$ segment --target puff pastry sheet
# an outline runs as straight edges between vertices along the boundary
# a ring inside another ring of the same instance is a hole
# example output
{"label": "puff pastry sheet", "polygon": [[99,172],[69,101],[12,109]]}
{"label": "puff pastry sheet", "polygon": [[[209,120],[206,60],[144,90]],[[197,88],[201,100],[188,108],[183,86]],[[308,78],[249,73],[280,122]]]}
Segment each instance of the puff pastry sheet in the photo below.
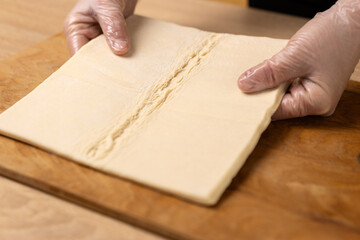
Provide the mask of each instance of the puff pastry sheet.
{"label": "puff pastry sheet", "polygon": [[271,116],[276,109],[284,92],[284,86],[257,94],[246,95],[237,88],[237,79],[242,72],[275,54],[287,44],[286,40],[213,33],[139,16],[133,16],[126,20],[133,49],[124,57],[115,56],[107,46],[104,36],[99,36],[86,45],[59,69],[29,94],[0,115],[0,133],[39,147],[85,165],[203,204],[210,205],[215,204],[254,148],[261,134],[269,124]]}

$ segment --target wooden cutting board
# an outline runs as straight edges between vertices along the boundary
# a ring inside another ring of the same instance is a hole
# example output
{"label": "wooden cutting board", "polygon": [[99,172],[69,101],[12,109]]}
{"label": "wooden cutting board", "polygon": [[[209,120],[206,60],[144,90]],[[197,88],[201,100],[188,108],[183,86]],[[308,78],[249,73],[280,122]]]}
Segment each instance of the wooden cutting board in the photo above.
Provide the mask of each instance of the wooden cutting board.
{"label": "wooden cutting board", "polygon": [[[214,207],[203,207],[162,193],[72,162],[15,140],[0,136],[0,174],[121,220],[176,239],[286,239],[292,238],[303,239],[360,239],[360,233],[360,139],[360,88],[358,82],[350,82],[347,90],[344,94],[334,115],[328,118],[313,117],[273,122],[262,136],[260,142],[218,204]],[[0,112],[5,110],[29,92],[66,61],[69,57],[63,36],[59,34],[0,63]],[[352,77],[359,79],[358,69]]]}

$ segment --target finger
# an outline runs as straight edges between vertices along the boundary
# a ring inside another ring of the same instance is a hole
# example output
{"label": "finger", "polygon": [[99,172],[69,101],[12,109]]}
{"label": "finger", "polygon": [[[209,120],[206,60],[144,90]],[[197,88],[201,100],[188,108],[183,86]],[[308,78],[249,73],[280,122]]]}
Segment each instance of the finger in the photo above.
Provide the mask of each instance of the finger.
{"label": "finger", "polygon": [[70,37],[72,38],[67,39],[67,43],[70,54],[73,55],[84,45],[88,42],[89,42],[89,39],[82,35],[79,35],[75,36]]}
{"label": "finger", "polygon": [[326,94],[320,86],[313,82],[309,80],[297,79],[293,81],[288,91],[284,96],[276,112],[272,115],[272,120],[277,120],[301,117],[309,115],[322,115],[327,116],[333,113],[334,107],[333,107]]}
{"label": "finger", "polygon": [[126,24],[125,19],[121,11],[121,7],[114,3],[112,3],[112,6],[99,6],[96,11],[96,17],[106,38],[108,44],[113,52],[118,55],[122,55],[128,52],[130,47],[130,44],[126,28]]}
{"label": "finger", "polygon": [[125,18],[129,17],[130,15],[134,14],[135,8],[138,1],[136,0],[130,0],[132,1],[127,1],[126,4],[126,6],[124,10],[123,11],[124,14],[123,14]]}
{"label": "finger", "polygon": [[75,54],[80,48],[92,39],[99,35],[101,33],[101,29],[97,24],[93,23],[93,19],[87,17],[80,14],[73,13],[69,15],[65,21],[64,26],[64,31],[68,47],[71,55]]}
{"label": "finger", "polygon": [[305,62],[301,57],[302,54],[298,54],[298,48],[293,46],[292,44],[288,44],[282,51],[275,55],[270,59],[266,60],[242,74],[238,80],[238,85],[241,90],[248,93],[255,92],[271,88],[276,87],[282,83],[293,79],[297,77],[300,77],[306,74],[307,66]]}

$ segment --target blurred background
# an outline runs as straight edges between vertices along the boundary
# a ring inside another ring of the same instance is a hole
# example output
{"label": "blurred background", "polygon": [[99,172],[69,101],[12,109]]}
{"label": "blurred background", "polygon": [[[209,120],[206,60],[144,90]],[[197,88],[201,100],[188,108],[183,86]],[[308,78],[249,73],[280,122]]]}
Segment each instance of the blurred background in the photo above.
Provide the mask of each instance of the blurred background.
{"label": "blurred background", "polygon": [[220,1],[238,5],[264,9],[284,13],[291,14],[304,17],[312,18],[317,12],[326,10],[334,4],[337,0],[216,0]]}
{"label": "blurred background", "polygon": [[[64,18],[74,5],[77,0],[33,0],[29,1],[25,0],[0,0],[0,29],[1,27],[0,36],[0,61],[13,54],[47,38],[52,35],[62,31],[62,23]],[[206,1],[218,1],[245,7],[259,8],[306,17],[312,17],[316,12],[325,10],[333,4],[336,0],[203,0]]]}

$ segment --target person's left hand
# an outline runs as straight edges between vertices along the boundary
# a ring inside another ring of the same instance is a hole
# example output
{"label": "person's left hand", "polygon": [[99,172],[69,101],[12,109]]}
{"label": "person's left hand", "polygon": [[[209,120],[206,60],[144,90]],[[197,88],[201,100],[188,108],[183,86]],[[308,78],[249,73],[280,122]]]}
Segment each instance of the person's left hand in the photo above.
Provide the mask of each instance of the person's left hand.
{"label": "person's left hand", "polygon": [[360,0],[339,0],[333,7],[323,13],[317,14],[315,18],[311,20],[294,35],[284,49],[270,59],[250,69],[240,76],[238,83],[240,89],[247,93],[255,92],[271,88],[276,87],[285,82],[289,82],[290,86],[287,93],[285,94],[279,107],[272,117],[273,120],[299,117],[310,115],[316,115],[329,116],[334,112],[338,102],[355,67],[359,60],[360,54]]}

